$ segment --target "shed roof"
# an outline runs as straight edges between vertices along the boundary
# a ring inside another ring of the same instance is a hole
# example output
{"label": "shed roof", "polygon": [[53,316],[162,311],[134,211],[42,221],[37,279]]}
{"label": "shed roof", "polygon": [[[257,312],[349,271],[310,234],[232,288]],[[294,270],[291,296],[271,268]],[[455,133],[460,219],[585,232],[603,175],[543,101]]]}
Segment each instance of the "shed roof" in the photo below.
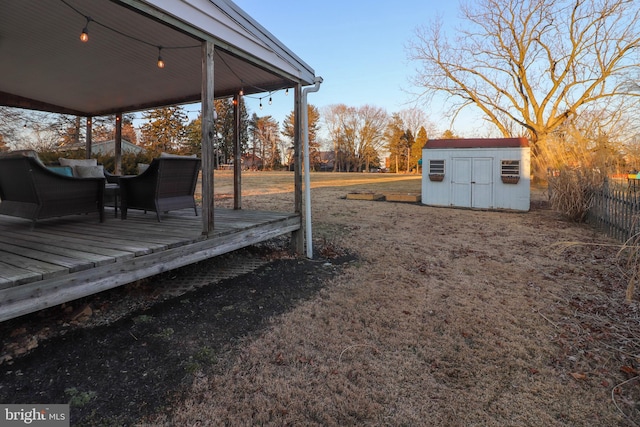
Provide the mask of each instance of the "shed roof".
{"label": "shed roof", "polygon": [[[202,77],[202,41],[212,41],[216,46],[214,60],[214,88],[216,97],[232,96],[242,89],[246,94],[266,92],[301,85],[312,85],[315,71],[230,0],[0,0],[0,98],[0,105],[33,109],[85,116],[95,116],[146,109],[160,106],[199,101],[201,97]],[[86,25],[90,39],[84,44],[79,37]],[[163,69],[156,67],[159,53],[167,66]]]}
{"label": "shed roof", "polygon": [[466,139],[442,139],[428,140],[423,148],[430,149],[445,149],[468,148],[506,148],[529,147],[528,139],[521,137],[519,138],[488,138]]}

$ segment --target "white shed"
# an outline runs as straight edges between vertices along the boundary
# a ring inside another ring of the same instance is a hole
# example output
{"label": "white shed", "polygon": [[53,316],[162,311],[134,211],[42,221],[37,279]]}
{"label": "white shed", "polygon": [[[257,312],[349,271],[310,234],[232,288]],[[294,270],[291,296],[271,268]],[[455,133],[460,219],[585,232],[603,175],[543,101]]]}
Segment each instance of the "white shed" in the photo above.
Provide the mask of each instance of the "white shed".
{"label": "white shed", "polygon": [[429,140],[422,149],[423,174],[422,181],[422,203],[427,205],[460,207],[484,209],[500,209],[528,211],[530,207],[530,149],[526,138],[498,138],[496,139],[451,139]]}

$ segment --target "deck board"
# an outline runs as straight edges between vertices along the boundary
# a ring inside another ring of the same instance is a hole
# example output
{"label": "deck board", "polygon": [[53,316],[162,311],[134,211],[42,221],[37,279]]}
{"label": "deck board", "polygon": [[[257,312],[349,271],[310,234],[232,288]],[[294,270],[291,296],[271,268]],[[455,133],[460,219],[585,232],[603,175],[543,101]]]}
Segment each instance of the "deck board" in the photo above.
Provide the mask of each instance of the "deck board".
{"label": "deck board", "polygon": [[202,234],[202,217],[194,215],[192,208],[161,215],[162,222],[158,222],[154,213],[130,210],[125,221],[106,212],[105,222],[99,223],[97,215],[78,215],[38,221],[32,229],[30,221],[0,215],[0,322],[5,320],[108,289],[235,250],[281,235],[302,229],[300,214],[257,211],[218,209],[214,210],[214,231],[208,237]]}
{"label": "deck board", "polygon": [[3,243],[14,246],[18,246],[25,249],[28,248],[41,253],[38,257],[33,257],[56,264],[59,263],[68,267],[73,268],[77,265],[83,265],[89,262],[98,265],[105,263],[114,262],[114,257],[88,252],[79,247],[70,247],[64,239],[60,241],[53,240],[44,236],[36,236],[22,235],[18,232],[4,231],[0,237],[0,243]]}

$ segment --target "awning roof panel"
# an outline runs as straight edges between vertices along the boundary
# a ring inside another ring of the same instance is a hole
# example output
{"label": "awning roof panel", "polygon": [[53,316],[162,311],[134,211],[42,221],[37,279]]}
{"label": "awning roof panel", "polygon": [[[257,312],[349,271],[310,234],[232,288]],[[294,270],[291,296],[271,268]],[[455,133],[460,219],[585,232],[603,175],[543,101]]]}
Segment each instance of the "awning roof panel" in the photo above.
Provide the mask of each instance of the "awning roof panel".
{"label": "awning roof panel", "polygon": [[[313,71],[251,19],[243,15],[233,3],[223,0],[160,1],[58,0],[0,0],[0,89],[0,104],[90,116],[132,111],[164,105],[198,101],[201,93],[201,43],[204,38],[217,41],[214,70],[216,97],[229,96],[242,89],[247,93],[256,93],[290,87],[297,81],[304,85],[312,83]],[[89,42],[81,43],[79,36],[86,23],[85,15],[91,17],[88,27]],[[158,46],[166,66],[162,69],[157,68]],[[190,17],[199,24],[183,21]],[[142,13],[138,7],[150,14]]]}

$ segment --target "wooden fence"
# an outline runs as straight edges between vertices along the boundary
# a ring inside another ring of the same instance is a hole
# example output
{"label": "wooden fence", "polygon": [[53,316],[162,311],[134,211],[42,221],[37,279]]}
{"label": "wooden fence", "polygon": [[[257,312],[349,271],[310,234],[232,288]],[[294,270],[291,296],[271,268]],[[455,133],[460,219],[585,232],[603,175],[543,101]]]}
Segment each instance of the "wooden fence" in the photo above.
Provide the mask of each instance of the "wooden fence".
{"label": "wooden fence", "polygon": [[635,189],[618,190],[609,188],[605,184],[604,189],[597,192],[594,196],[593,202],[588,214],[588,219],[590,223],[594,224],[600,228],[610,236],[623,243],[640,233],[640,191],[636,192]]}

